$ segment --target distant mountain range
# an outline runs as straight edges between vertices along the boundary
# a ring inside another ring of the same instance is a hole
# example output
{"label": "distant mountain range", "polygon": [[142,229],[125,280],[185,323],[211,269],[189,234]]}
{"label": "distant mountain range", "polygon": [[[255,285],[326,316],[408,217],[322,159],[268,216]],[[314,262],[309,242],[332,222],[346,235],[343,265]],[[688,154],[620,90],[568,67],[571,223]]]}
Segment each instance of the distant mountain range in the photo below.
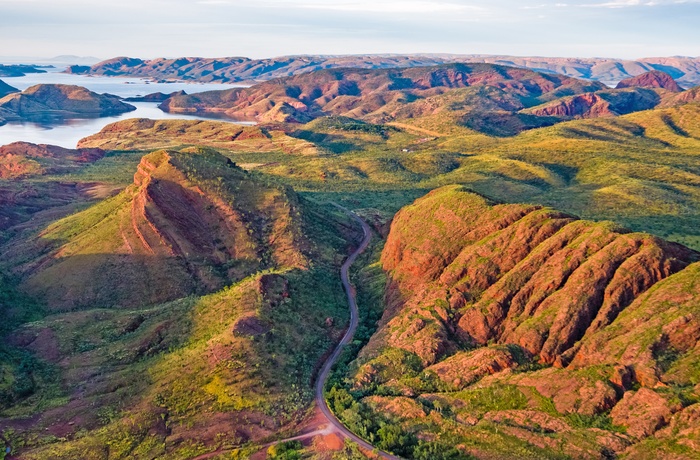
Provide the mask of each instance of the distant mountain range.
{"label": "distant mountain range", "polygon": [[513,56],[418,54],[411,55],[299,56],[288,56],[256,60],[243,57],[207,58],[185,57],[168,59],[162,58],[148,60],[126,57],[118,57],[100,62],[90,67],[85,65],[73,66],[68,70],[72,73],[115,76],[132,76],[168,80],[172,79],[227,83],[261,81],[324,69],[337,68],[363,68],[370,69],[385,68],[431,66],[449,63],[487,63],[526,68],[538,71],[562,74],[573,77],[599,81],[612,85],[622,80],[654,70],[665,71],[683,86],[690,87],[700,84],[700,57],[663,57],[629,60],[600,58],[517,57]]}

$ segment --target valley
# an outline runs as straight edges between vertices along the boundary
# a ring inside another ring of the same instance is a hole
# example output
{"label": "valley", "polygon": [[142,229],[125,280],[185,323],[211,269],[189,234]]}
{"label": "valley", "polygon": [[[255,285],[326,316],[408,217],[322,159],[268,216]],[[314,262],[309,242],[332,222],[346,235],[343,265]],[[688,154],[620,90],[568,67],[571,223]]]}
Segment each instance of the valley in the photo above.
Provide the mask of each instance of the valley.
{"label": "valley", "polygon": [[[623,79],[615,90],[597,81],[486,62],[415,65],[393,57],[373,60],[364,68],[278,67],[287,74],[249,87],[183,94],[176,91],[152,95],[170,114],[216,114],[257,123],[251,127],[219,120],[130,118],[113,122],[68,148],[21,142],[0,147],[0,304],[5,320],[0,328],[0,433],[12,459],[137,459],[272,458],[342,459],[383,458],[429,459],[572,458],[695,458],[700,434],[699,317],[700,207],[700,101],[697,89],[654,68]],[[114,61],[109,69],[151,76],[153,63]],[[3,99],[14,114],[26,104],[15,91]]]}

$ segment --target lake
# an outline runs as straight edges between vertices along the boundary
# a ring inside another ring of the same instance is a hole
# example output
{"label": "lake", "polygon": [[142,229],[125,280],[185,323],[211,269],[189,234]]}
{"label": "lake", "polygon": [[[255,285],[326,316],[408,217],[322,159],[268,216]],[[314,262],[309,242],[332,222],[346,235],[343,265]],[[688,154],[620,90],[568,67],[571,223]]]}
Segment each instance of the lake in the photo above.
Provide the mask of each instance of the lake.
{"label": "lake", "polygon": [[[106,125],[117,121],[132,118],[171,119],[214,119],[243,124],[254,124],[247,122],[236,122],[229,119],[166,113],[157,108],[158,103],[136,102],[128,102],[138,110],[115,116],[98,118],[54,120],[47,122],[10,122],[0,127],[0,146],[19,141],[24,141],[39,144],[50,144],[74,149],[80,139],[100,131]],[[241,85],[193,83],[180,82],[174,83],[156,83],[141,79],[130,78],[70,75],[61,73],[62,68],[50,69],[46,74],[28,74],[24,77],[2,78],[7,84],[22,90],[37,84],[66,84],[83,86],[97,93],[110,93],[124,98],[142,96],[156,92],[169,93],[183,90],[190,94],[204,91],[229,89],[243,86]]]}

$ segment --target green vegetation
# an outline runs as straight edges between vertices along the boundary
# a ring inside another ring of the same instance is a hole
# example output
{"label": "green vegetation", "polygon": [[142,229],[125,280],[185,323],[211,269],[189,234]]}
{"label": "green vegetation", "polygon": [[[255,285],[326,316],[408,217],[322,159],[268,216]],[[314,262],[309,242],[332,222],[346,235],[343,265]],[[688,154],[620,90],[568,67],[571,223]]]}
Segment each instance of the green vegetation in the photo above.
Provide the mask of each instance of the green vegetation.
{"label": "green vegetation", "polygon": [[[467,109],[478,103],[497,108],[514,102],[502,90],[463,88],[456,92],[396,102],[450,108],[386,124],[345,117],[323,117],[304,125],[277,124],[243,128],[212,122],[131,122],[86,141],[111,149],[104,158],[60,174],[33,177],[23,182],[1,181],[0,190],[12,198],[2,212],[0,323],[0,431],[9,430],[2,440],[32,458],[189,458],[221,449],[233,458],[246,458],[267,442],[291,434],[306,417],[313,398],[312,383],[322,357],[341,336],[348,319],[346,302],[337,273],[345,254],[360,236],[354,222],[328,203],[335,202],[356,211],[384,237],[396,212],[436,187],[453,183],[418,220],[435,224],[435,234],[424,234],[417,225],[396,230],[416,235],[414,250],[429,255],[461,250],[466,240],[455,237],[455,223],[483,216],[493,204],[487,197],[450,215],[440,211],[464,201],[464,188],[507,203],[536,203],[594,220],[608,220],[700,249],[700,104],[653,110],[610,119],[576,120],[514,134],[535,120],[524,116],[493,119]],[[466,305],[452,308],[444,293],[426,292],[432,300],[408,315],[410,322],[381,330],[389,279],[379,260],[385,241],[376,237],[351,272],[360,308],[360,326],[329,380],[326,393],[331,409],[350,429],[378,447],[410,459],[535,458],[570,459],[566,445],[576,445],[583,457],[601,455],[600,445],[627,442],[607,407],[589,414],[561,409],[566,403],[578,409],[591,391],[611,391],[612,365],[588,366],[565,383],[581,394],[564,403],[533,380],[555,382],[568,376],[516,347],[489,343],[490,351],[508,353],[515,362],[505,378],[456,386],[428,366],[419,350],[383,345],[386,333],[404,334],[416,342],[429,332],[450,346],[434,348],[435,362],[474,351],[475,345],[451,328],[485,292],[484,285],[465,288]],[[696,290],[697,268],[667,280],[661,289],[679,293],[676,299],[621,312],[616,322],[582,345],[607,342],[606,354],[618,360],[629,343],[653,344],[670,322],[694,315],[695,303],[681,294]],[[698,403],[699,360],[678,342],[654,349],[649,359],[669,387],[656,393],[684,408]],[[130,186],[141,158],[148,153],[155,164],[168,155],[171,168],[155,178],[163,188],[173,183],[194,192],[181,202],[196,202],[196,214],[187,214],[172,189],[150,189],[142,221],[133,221],[138,186]],[[131,257],[123,247],[141,247],[135,227],[152,225],[163,235],[162,253]],[[285,442],[267,450],[269,459],[309,458],[313,450]],[[655,452],[689,454],[677,441],[648,439],[639,445]],[[557,304],[536,320],[522,323],[535,330],[555,318]],[[356,446],[348,444],[334,458],[363,458]],[[484,273],[494,264],[491,256],[480,255],[472,265]],[[172,228],[192,228],[204,221],[210,226],[195,235]],[[37,417],[29,429],[20,417]],[[439,341],[418,344],[428,350]],[[590,230],[610,229],[606,222]],[[228,231],[219,223],[230,217]],[[602,429],[610,438],[596,440]],[[523,280],[511,279],[506,290]],[[458,276],[467,284],[471,273]],[[500,209],[487,216],[501,218]]]}

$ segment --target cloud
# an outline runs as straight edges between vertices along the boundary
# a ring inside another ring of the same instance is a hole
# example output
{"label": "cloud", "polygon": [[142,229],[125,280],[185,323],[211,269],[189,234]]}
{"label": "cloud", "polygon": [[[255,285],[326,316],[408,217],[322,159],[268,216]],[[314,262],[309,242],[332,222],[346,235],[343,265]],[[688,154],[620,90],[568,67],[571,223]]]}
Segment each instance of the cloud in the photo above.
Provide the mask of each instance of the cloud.
{"label": "cloud", "polygon": [[[487,10],[482,6],[466,5],[452,1],[407,0],[403,1],[397,0],[356,0],[334,1],[314,0],[310,1],[286,0],[267,0],[256,2],[256,7],[266,7],[313,10],[368,13],[410,13],[408,14],[463,12],[469,11],[474,12],[481,12]],[[208,5],[228,5],[241,4],[241,0],[198,0],[197,4]]]}
{"label": "cloud", "polygon": [[470,11],[482,11],[485,9],[480,7],[455,3],[435,1],[421,1],[417,0],[409,1],[378,1],[353,1],[325,3],[326,2],[311,2],[299,4],[299,8],[354,12],[383,13],[434,13],[447,12]]}
{"label": "cloud", "polygon": [[698,3],[698,0],[615,0],[601,3],[585,4],[581,5],[582,7],[597,8],[624,8],[644,6],[653,7],[653,6],[674,5],[681,5],[691,3]]}

